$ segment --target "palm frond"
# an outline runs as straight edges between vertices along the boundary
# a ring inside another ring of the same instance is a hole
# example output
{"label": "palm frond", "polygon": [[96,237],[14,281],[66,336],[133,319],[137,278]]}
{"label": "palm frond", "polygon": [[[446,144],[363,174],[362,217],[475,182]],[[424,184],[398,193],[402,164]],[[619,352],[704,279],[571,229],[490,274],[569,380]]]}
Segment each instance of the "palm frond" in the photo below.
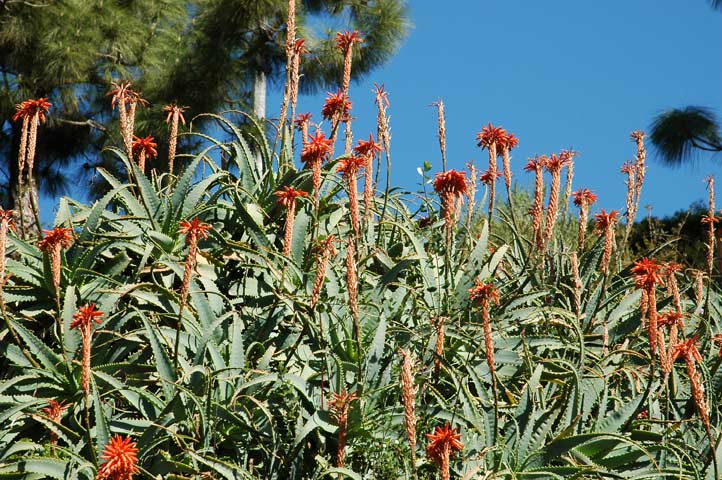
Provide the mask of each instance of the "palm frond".
{"label": "palm frond", "polygon": [[722,140],[718,121],[714,113],[706,107],[690,106],[681,109],[674,109],[666,111],[655,118],[651,126],[651,140],[663,162],[670,165],[679,165],[694,159],[694,155],[698,150],[711,151],[722,151]]}

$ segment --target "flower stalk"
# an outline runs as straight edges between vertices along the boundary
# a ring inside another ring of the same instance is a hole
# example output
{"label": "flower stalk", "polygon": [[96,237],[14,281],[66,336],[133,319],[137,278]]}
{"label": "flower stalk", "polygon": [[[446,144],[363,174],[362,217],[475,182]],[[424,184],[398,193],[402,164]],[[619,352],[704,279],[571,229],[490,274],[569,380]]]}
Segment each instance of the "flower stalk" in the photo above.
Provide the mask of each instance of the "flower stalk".
{"label": "flower stalk", "polygon": [[347,442],[348,426],[348,416],[350,411],[351,403],[359,398],[355,393],[349,393],[344,390],[340,393],[333,393],[331,402],[330,402],[332,414],[338,425],[338,445],[336,457],[336,467],[341,468],[345,467],[345,451]]}
{"label": "flower stalk", "polygon": [[412,470],[416,469],[416,428],[417,420],[415,412],[415,403],[416,389],[414,379],[411,357],[408,351],[399,347],[399,353],[402,358],[401,378],[402,388],[402,399],[404,407],[404,417],[405,427],[410,449]]}
{"label": "flower stalk", "polygon": [[[489,171],[496,173],[498,169],[497,165],[498,149],[506,140],[507,133],[502,127],[495,127],[490,123],[483,127],[481,132],[478,133],[476,137],[478,146],[489,151]],[[490,184],[489,195],[489,221],[494,211],[495,197],[495,182]]]}
{"label": "flower stalk", "polygon": [[170,123],[170,128],[168,154],[168,172],[172,174],[174,170],[174,162],[176,154],[177,143],[179,122],[181,122],[185,126],[186,122],[183,113],[187,107],[181,107],[175,104],[163,106],[163,111],[167,112],[166,123]]}
{"label": "flower stalk", "polygon": [[534,242],[540,251],[543,247],[542,222],[544,187],[543,170],[548,159],[546,156],[539,156],[529,159],[524,169],[528,172],[535,172],[535,183],[534,198],[531,210],[533,234]]}
{"label": "flower stalk", "polygon": [[426,453],[429,458],[440,467],[441,475],[441,480],[450,480],[450,458],[453,453],[463,451],[464,445],[460,440],[461,434],[457,432],[456,428],[450,428],[450,424],[446,424],[443,428],[437,426],[434,432],[426,435],[429,442]]}
{"label": "flower stalk", "polygon": [[578,246],[579,251],[584,250],[588,221],[589,207],[597,201],[597,196],[588,189],[581,189],[573,193],[573,202],[579,209]]}
{"label": "flower stalk", "polygon": [[615,228],[618,217],[618,212],[614,210],[608,213],[603,208],[600,213],[595,215],[596,223],[595,227],[598,233],[604,234],[604,243],[603,254],[601,264],[601,271],[604,275],[608,274],[609,265],[613,248],[615,243]]}
{"label": "flower stalk", "polygon": [[90,304],[79,308],[77,313],[73,315],[73,320],[70,325],[70,329],[79,329],[82,339],[82,355],[81,384],[84,395],[86,415],[86,423],[89,423],[89,401],[90,391],[91,361],[92,337],[94,324],[98,324],[102,323],[101,319],[103,312],[97,310],[94,304]]}
{"label": "flower stalk", "polygon": [[658,316],[656,308],[656,285],[663,283],[663,279],[661,275],[661,265],[654,260],[645,257],[634,263],[634,265],[630,270],[634,277],[635,286],[644,291],[646,298],[646,317],[650,348],[653,359],[657,351],[658,327]]}
{"label": "flower stalk", "polygon": [[290,186],[285,186],[280,190],[274,193],[278,199],[277,203],[286,209],[286,215],[284,231],[284,238],[283,255],[286,257],[290,257],[291,250],[297,198],[307,196],[307,192],[296,190]]}

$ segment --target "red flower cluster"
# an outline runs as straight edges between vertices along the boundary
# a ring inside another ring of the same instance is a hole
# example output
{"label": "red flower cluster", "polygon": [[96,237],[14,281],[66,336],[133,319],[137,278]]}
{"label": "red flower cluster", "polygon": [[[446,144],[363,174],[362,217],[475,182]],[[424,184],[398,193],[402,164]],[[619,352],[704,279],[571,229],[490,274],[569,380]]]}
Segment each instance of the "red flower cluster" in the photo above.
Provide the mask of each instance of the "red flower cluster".
{"label": "red flower cluster", "polygon": [[356,43],[362,43],[363,40],[358,31],[348,32],[337,32],[336,37],[336,42],[337,46],[342,52],[346,52],[350,46]]}
{"label": "red flower cluster", "polygon": [[293,52],[299,56],[310,52],[305,46],[305,39],[299,38],[301,39],[296,39],[293,46]]}
{"label": "red flower cluster", "polygon": [[148,102],[140,97],[140,94],[130,88],[131,82],[122,82],[118,84],[114,82],[110,84],[115,87],[108,92],[105,96],[112,96],[111,103],[111,107],[114,108],[117,103],[122,100],[125,104],[132,102],[138,102],[142,104],[147,104]]}
{"label": "red flower cluster", "polygon": [[650,259],[643,257],[642,259],[634,263],[634,266],[630,270],[634,277],[636,287],[642,289],[649,289],[663,282],[661,271],[662,265],[658,264],[654,259]]}
{"label": "red flower cluster", "polygon": [[479,304],[485,301],[488,302],[492,301],[498,304],[500,299],[498,291],[492,283],[486,283],[480,280],[476,280],[475,286],[468,290],[472,302]]}
{"label": "red flower cluster", "polygon": [[355,153],[360,156],[364,156],[370,154],[375,155],[383,151],[383,148],[379,145],[375,143],[372,134],[369,134],[369,141],[359,140],[357,146],[353,148]]}
{"label": "red flower cluster", "polygon": [[589,206],[596,202],[598,197],[591,190],[587,189],[581,189],[573,193],[573,202],[577,207],[581,207],[583,205]]}
{"label": "red flower cluster", "polygon": [[332,139],[327,139],[322,131],[317,130],[315,135],[310,137],[308,142],[304,143],[301,158],[302,162],[309,164],[326,161],[331,153],[333,143]]}
{"label": "red flower cluster", "polygon": [[[184,118],[183,113],[188,107],[181,107],[175,104],[171,104],[163,107],[163,112],[167,112],[166,123],[169,123],[176,112],[178,113],[178,118],[182,123],[183,125],[187,124]],[[151,138],[153,137],[148,137]]]}
{"label": "red flower cluster", "polygon": [[26,100],[16,105],[16,112],[12,118],[14,122],[20,119],[31,118],[37,113],[40,123],[43,123],[47,120],[45,115],[49,110],[52,104],[48,102],[46,97],[42,97],[42,98]]}
{"label": "red flower cluster", "polygon": [[502,144],[506,142],[507,134],[506,130],[500,127],[495,127],[490,123],[483,127],[481,132],[477,134],[476,138],[478,142],[477,146],[488,149],[493,145],[501,146]]}
{"label": "red flower cluster", "polygon": [[102,323],[100,319],[104,313],[96,309],[96,305],[92,303],[79,308],[78,312],[73,315],[73,321],[70,325],[71,329],[87,327],[93,323],[93,322],[98,324]]}
{"label": "red flower cluster", "polygon": [[701,362],[703,359],[696,345],[698,338],[699,337],[695,336],[683,342],[682,342],[675,346],[672,355],[672,362],[676,361],[679,357],[686,358],[687,357],[696,362]]}
{"label": "red flower cluster", "polygon": [[46,230],[43,231],[46,235],[38,244],[39,249],[44,252],[49,253],[52,251],[58,246],[65,248],[69,247],[73,240],[71,228],[57,227],[50,231]]}
{"label": "red flower cluster", "polygon": [[339,160],[337,167],[337,172],[341,174],[344,178],[348,178],[352,175],[357,173],[360,169],[365,168],[366,164],[366,160],[364,158],[356,156],[351,156],[346,158]]}
{"label": "red flower cluster", "polygon": [[434,189],[439,194],[446,194],[461,195],[467,193],[468,185],[466,177],[466,172],[453,170],[447,170],[449,171],[437,173],[434,182]]}
{"label": "red flower cluster", "polygon": [[344,93],[338,90],[336,94],[328,92],[326,100],[322,109],[323,119],[332,120],[337,114],[339,121],[346,121],[352,108],[352,103]]}
{"label": "red flower cluster", "polygon": [[493,182],[498,178],[502,176],[504,174],[501,172],[495,172],[491,170],[487,170],[480,175],[480,180],[483,184],[488,185],[489,185]]}
{"label": "red flower cluster", "polygon": [[499,146],[507,148],[509,150],[515,149],[518,145],[519,144],[519,140],[514,133],[511,133],[507,134],[503,142],[501,142]]}
{"label": "red flower cluster", "polygon": [[426,434],[429,441],[429,444],[426,450],[427,456],[437,463],[441,463],[444,450],[448,447],[450,453],[455,452],[462,451],[464,447],[463,443],[460,440],[461,434],[457,432],[455,428],[451,428],[447,423],[443,428],[437,426],[435,432],[431,434]]}
{"label": "red flower cluster", "polygon": [[544,168],[547,158],[547,157],[543,155],[541,156],[537,156],[533,158],[529,158],[527,163],[524,168],[525,171],[530,172],[535,172],[539,168]]}
{"label": "red flower cluster", "polygon": [[195,217],[191,222],[183,221],[179,222],[179,234],[186,234],[186,244],[190,243],[190,238],[201,238],[205,239],[209,237],[207,231],[213,227],[211,225],[201,222],[200,222],[198,217]]}
{"label": "red flower cluster", "polygon": [[305,113],[301,114],[297,114],[294,122],[297,129],[302,129],[303,125],[309,123],[312,116],[312,114],[310,113]]}
{"label": "red flower cluster", "polygon": [[287,208],[294,204],[297,197],[305,197],[308,195],[307,192],[298,190],[288,186],[284,186],[281,190],[275,192],[276,197],[278,198],[277,203]]}
{"label": "red flower cluster", "polygon": [[138,155],[144,152],[147,158],[153,158],[157,156],[157,145],[154,141],[154,137],[150,136],[143,138],[138,137],[134,135],[134,139],[132,143],[132,151],[134,155]]}
{"label": "red flower cluster", "polygon": [[48,402],[49,406],[41,409],[41,411],[47,415],[47,417],[56,422],[59,422],[61,418],[63,413],[70,405],[68,404],[61,403],[55,400],[51,399]]}
{"label": "red flower cluster", "polygon": [[103,451],[102,458],[105,462],[99,468],[96,476],[96,480],[131,480],[134,474],[138,472],[137,464],[138,460],[137,456],[138,450],[135,443],[128,437],[124,437],[117,435],[112,438]]}
{"label": "red flower cluster", "polygon": [[558,154],[553,154],[545,159],[544,166],[550,173],[557,172],[561,170],[564,167],[568,166],[572,160],[574,156],[574,152],[568,151],[563,151]]}
{"label": "red flower cluster", "polygon": [[616,222],[618,214],[618,211],[614,210],[608,213],[602,208],[601,213],[595,214],[596,224],[597,230],[601,232],[605,231],[608,227]]}

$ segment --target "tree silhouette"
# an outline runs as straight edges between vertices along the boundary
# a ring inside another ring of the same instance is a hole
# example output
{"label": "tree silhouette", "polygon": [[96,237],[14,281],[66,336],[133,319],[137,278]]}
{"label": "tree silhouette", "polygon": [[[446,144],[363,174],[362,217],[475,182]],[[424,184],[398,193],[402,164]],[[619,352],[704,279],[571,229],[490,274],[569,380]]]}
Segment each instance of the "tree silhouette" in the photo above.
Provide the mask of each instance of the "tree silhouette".
{"label": "tree silhouette", "polygon": [[[0,204],[12,207],[16,200],[17,168],[16,163],[21,126],[11,121],[15,105],[28,98],[48,97],[53,104],[47,123],[39,130],[36,183],[46,193],[53,195],[75,184],[83,190],[88,182],[72,182],[77,164],[92,174],[95,166],[111,161],[100,152],[105,145],[122,145],[119,127],[106,95],[113,81],[129,80],[151,107],[138,109],[135,130],[139,136],[153,135],[159,142],[159,161],[165,161],[168,131],[162,107],[172,103],[189,107],[187,115],[230,109],[249,110],[252,106],[252,91],[260,72],[271,87],[278,87],[285,76],[285,34],[288,0],[89,0],[81,1],[5,4],[0,20],[0,153]],[[361,31],[366,40],[354,56],[354,76],[359,79],[392,56],[409,28],[405,0],[297,0],[298,36],[303,37],[312,53],[301,65],[301,90],[309,93],[340,83],[343,59],[334,46],[338,24]],[[204,128],[196,121],[193,129]]]}
{"label": "tree silhouette", "polygon": [[[669,165],[678,165],[692,161],[698,151],[718,152],[722,151],[722,140],[719,121],[709,108],[698,106],[688,106],[683,108],[667,110],[656,117],[652,122],[650,138],[663,162]],[[713,9],[722,11],[722,0],[708,0],[710,5]]]}

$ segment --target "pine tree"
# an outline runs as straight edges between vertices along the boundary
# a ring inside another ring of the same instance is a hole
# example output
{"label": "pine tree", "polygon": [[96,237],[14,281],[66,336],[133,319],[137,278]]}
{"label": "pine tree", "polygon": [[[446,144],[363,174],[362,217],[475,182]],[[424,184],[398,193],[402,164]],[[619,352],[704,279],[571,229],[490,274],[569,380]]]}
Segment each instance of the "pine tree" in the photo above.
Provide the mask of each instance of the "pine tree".
{"label": "pine tree", "polygon": [[[251,110],[254,85],[282,86],[286,61],[284,47],[288,0],[62,0],[38,7],[22,2],[8,4],[0,22],[0,112],[2,119],[0,161],[8,175],[0,180],[0,202],[11,207],[16,199],[17,170],[16,165],[20,126],[10,121],[16,104],[28,98],[49,97],[53,107],[38,139],[37,185],[51,195],[69,187],[75,159],[92,174],[94,166],[113,162],[100,154],[103,145],[123,145],[107,93],[111,88],[111,82],[125,80],[151,104],[148,108],[139,108],[134,130],[143,136],[151,135],[159,140],[159,166],[166,160],[168,128],[162,109],[167,103],[188,106],[187,116],[233,108]],[[349,22],[348,29],[361,31],[366,41],[354,52],[354,78],[360,78],[392,56],[409,28],[404,0],[297,0],[298,36],[304,38],[313,58],[302,63],[301,89],[307,93],[339,84],[343,60],[334,47],[336,28],[319,31],[318,26],[330,17]]]}

